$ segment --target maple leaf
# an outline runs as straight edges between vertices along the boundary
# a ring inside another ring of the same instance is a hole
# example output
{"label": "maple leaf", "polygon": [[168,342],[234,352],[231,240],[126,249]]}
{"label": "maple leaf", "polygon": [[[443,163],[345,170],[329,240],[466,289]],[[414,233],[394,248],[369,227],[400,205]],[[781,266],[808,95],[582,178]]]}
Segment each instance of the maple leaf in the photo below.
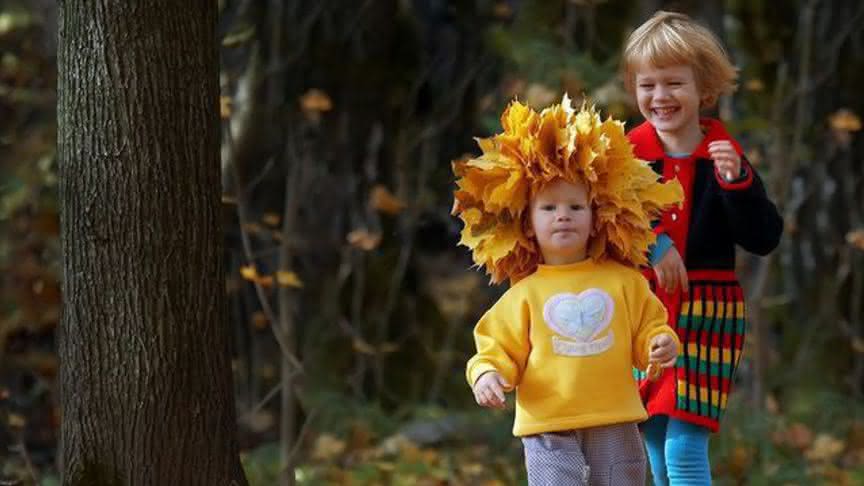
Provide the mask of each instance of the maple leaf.
{"label": "maple leaf", "polygon": [[378,247],[381,241],[381,235],[378,233],[371,233],[365,229],[360,229],[350,232],[347,236],[347,240],[351,245],[366,251],[370,251]]}
{"label": "maple leaf", "polygon": [[240,273],[243,278],[247,280],[254,281],[258,278],[257,268],[253,265],[248,265],[240,267]]}
{"label": "maple leaf", "polygon": [[862,127],[861,119],[853,112],[847,109],[840,109],[829,117],[829,123],[832,129],[844,132],[853,132],[860,131]]}
{"label": "maple leaf", "polygon": [[301,288],[303,287],[303,284],[295,272],[287,271],[277,271],[276,276],[276,280],[279,285],[284,287]]}
{"label": "maple leaf", "polygon": [[382,185],[376,185],[373,189],[370,195],[370,205],[377,210],[388,214],[395,215],[401,212],[405,207],[405,203],[390,192],[387,188]]}

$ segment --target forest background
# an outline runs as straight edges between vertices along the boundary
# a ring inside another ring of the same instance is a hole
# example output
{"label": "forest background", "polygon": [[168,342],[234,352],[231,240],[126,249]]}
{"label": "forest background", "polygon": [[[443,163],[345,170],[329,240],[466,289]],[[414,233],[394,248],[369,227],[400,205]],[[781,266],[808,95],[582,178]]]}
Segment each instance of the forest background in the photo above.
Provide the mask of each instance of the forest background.
{"label": "forest background", "polygon": [[[232,357],[241,456],[250,484],[276,484],[281,462],[288,458],[298,484],[513,484],[524,478],[520,446],[510,435],[511,411],[491,412],[476,408],[464,379],[464,363],[472,352],[472,324],[504,288],[489,287],[485,276],[473,270],[467,250],[457,246],[460,225],[449,213],[454,185],[449,162],[479,153],[472,138],[500,130],[498,115],[514,96],[539,109],[570,93],[578,102],[584,97],[632,127],[640,119],[616,75],[620,48],[628,32],[659,8],[673,8],[698,18],[724,39],[742,75],[737,93],[721,102],[718,112],[742,143],[787,223],[781,246],[767,259],[739,253],[739,272],[748,295],[752,322],[744,360],[724,432],[712,439],[712,464],[718,484],[861,484],[864,480],[864,155],[860,116],[864,109],[864,4],[855,0],[746,1],[462,0],[273,1],[221,0],[220,10],[223,218]],[[59,414],[56,333],[62,312],[57,180],[57,4],[48,0],[5,0],[0,9],[0,478],[56,485]]]}

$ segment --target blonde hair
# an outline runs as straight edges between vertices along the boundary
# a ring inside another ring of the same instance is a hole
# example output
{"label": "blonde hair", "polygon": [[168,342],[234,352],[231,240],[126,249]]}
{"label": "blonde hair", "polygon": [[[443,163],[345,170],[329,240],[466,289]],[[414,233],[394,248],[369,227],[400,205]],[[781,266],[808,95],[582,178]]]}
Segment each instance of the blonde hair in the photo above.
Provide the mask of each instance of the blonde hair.
{"label": "blonde hair", "polygon": [[735,91],[738,72],[718,38],[708,29],[682,13],[658,11],[630,35],[623,51],[621,72],[627,91],[635,95],[635,78],[640,67],[646,64],[660,68],[678,65],[686,65],[692,67],[701,98],[701,108],[711,108],[720,96]]}

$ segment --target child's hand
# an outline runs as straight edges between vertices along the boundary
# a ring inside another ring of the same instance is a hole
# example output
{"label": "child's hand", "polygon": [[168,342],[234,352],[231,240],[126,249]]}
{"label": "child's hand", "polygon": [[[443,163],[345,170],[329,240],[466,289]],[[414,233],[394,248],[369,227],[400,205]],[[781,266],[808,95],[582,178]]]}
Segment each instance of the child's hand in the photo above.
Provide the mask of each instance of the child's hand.
{"label": "child's hand", "polygon": [[678,351],[678,347],[674,338],[668,334],[664,333],[658,335],[651,339],[649,346],[649,363],[659,364],[660,367],[665,368],[673,366],[677,359]]}
{"label": "child's hand", "polygon": [[714,160],[716,168],[726,181],[731,181],[739,177],[741,169],[741,159],[730,141],[726,140],[717,140],[709,143],[708,150],[711,157]]}
{"label": "child's hand", "polygon": [[689,283],[685,266],[681,257],[676,248],[671,246],[657,265],[653,267],[659,287],[664,289],[668,293],[673,293],[680,284],[682,291],[687,292],[689,288]]}
{"label": "child's hand", "polygon": [[489,371],[481,375],[472,388],[477,403],[484,407],[503,409],[505,406],[504,388],[510,389],[510,385],[506,381],[501,374],[495,371]]}

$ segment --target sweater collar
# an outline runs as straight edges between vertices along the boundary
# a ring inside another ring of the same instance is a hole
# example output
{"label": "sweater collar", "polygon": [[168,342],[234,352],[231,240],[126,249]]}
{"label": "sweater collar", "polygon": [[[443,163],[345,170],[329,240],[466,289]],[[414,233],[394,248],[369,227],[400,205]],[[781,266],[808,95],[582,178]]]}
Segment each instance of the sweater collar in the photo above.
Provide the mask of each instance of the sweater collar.
{"label": "sweater collar", "polygon": [[[665,159],[665,152],[655,129],[649,122],[645,121],[628,133],[629,140],[635,145],[634,153],[637,158],[650,161]],[[709,159],[708,144],[716,140],[730,140],[740,156],[743,152],[739,144],[729,135],[722,122],[718,120],[709,118],[700,118],[700,127],[705,134],[702,140],[692,154],[693,159]]]}
{"label": "sweater collar", "polygon": [[593,258],[588,257],[583,260],[577,262],[566,264],[557,265],[539,264],[537,268],[537,274],[550,274],[575,271],[583,271],[587,269],[592,269],[597,263]]}

